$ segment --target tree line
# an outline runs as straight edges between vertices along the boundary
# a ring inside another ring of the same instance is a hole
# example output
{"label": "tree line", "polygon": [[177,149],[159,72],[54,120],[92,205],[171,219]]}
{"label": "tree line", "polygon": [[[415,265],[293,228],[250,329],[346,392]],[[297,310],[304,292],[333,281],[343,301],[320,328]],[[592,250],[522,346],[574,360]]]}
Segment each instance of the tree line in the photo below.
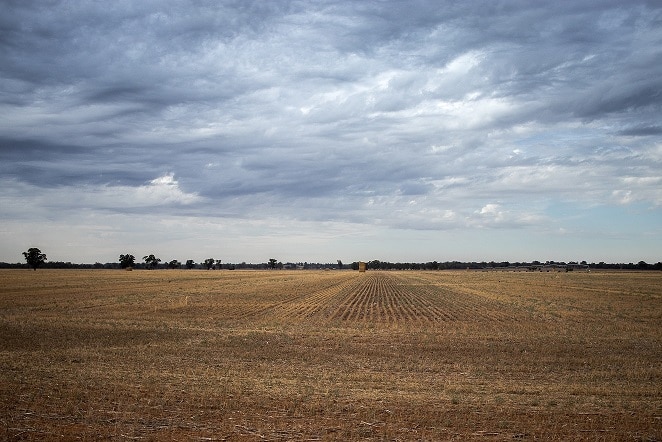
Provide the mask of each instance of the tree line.
{"label": "tree line", "polygon": [[[35,271],[38,267],[47,268],[72,269],[146,269],[150,270],[161,269],[204,269],[208,270],[263,269],[346,269],[359,270],[359,262],[355,261],[348,265],[344,265],[340,259],[335,263],[327,263],[289,262],[283,263],[272,257],[262,263],[223,263],[221,259],[207,258],[198,263],[190,258],[183,263],[177,260],[164,261],[152,254],[143,256],[141,263],[132,253],[120,254],[117,262],[107,263],[82,264],[58,261],[48,261],[46,254],[41,252],[40,248],[33,247],[22,253],[26,263],[8,263],[0,262],[0,268],[31,268]],[[464,269],[479,270],[492,269],[497,270],[516,269],[539,270],[547,268],[565,268],[569,270],[576,268],[622,270],[662,270],[662,261],[651,265],[642,260],[636,263],[576,262],[547,261],[515,262],[503,261],[499,262],[491,261],[472,262],[454,261],[439,262],[435,261],[421,263],[409,262],[393,262],[377,260],[365,261],[367,269],[378,270],[459,270]]]}
{"label": "tree line", "polygon": [[338,267],[334,264],[308,263],[283,263],[274,258],[270,258],[267,262],[254,264],[245,262],[237,263],[223,263],[221,259],[208,258],[199,262],[189,259],[183,263],[177,260],[164,261],[153,254],[143,256],[140,262],[132,253],[120,254],[117,262],[105,263],[97,262],[93,264],[56,261],[48,261],[46,255],[38,248],[33,247],[22,253],[26,263],[12,263],[0,262],[0,268],[31,268],[35,271],[38,267],[55,269],[59,268],[64,269],[145,269],[149,270],[162,269],[195,269],[218,270],[224,269],[228,270],[243,269],[286,269],[299,268],[310,269],[333,268],[343,268],[342,262],[338,260]]}
{"label": "tree line", "polygon": [[[642,260],[636,263],[611,263],[601,262],[597,263],[593,262],[589,263],[585,261],[578,262],[574,261],[567,262],[561,261],[546,261],[514,262],[504,261],[500,262],[490,261],[473,262],[452,261],[440,262],[434,261],[422,263],[408,262],[403,263],[399,262],[392,262],[376,260],[366,261],[366,268],[376,270],[459,270],[463,269],[478,270],[487,270],[491,269],[498,270],[515,269],[538,270],[548,268],[564,268],[571,269],[575,268],[598,269],[621,270],[662,270],[662,262],[658,262],[654,264],[649,264]],[[358,270],[358,263],[352,263],[352,269]]]}

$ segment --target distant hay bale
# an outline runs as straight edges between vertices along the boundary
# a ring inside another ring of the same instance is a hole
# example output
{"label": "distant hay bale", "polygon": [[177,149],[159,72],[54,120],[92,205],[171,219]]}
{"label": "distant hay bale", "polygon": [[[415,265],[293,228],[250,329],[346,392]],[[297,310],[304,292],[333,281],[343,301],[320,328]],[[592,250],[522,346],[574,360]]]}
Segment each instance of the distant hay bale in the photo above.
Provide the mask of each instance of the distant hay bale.
{"label": "distant hay bale", "polygon": [[129,267],[131,266],[127,267],[124,269],[127,271],[132,271],[133,269],[133,267]]}
{"label": "distant hay bale", "polygon": [[359,272],[365,272],[366,270],[366,263],[364,262],[359,262]]}

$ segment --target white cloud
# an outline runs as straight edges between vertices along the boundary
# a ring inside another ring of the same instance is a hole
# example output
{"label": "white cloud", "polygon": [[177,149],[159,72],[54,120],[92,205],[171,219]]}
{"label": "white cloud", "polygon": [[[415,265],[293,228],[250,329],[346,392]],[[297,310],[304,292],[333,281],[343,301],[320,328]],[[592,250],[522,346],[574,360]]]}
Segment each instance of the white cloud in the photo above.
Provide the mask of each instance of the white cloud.
{"label": "white cloud", "polygon": [[500,212],[499,208],[501,207],[497,204],[488,204],[484,206],[477,212],[482,215],[488,215],[493,216],[497,218],[502,216],[502,212]]}
{"label": "white cloud", "polygon": [[179,183],[174,177],[174,173],[169,173],[151,180],[149,184],[133,188],[125,186],[109,187],[105,187],[101,193],[105,193],[109,200],[123,200],[126,198],[130,204],[134,204],[138,206],[146,206],[176,204],[181,204],[186,205],[199,202],[203,199],[195,193],[187,193],[181,190]]}
{"label": "white cloud", "polygon": [[475,211],[475,213],[480,216],[474,218],[471,222],[475,222],[478,226],[483,227],[491,225],[497,225],[502,223],[506,221],[507,213],[503,210],[499,204],[489,203],[484,206],[479,210]]}
{"label": "white cloud", "polygon": [[662,206],[662,178],[658,177],[625,177],[620,180],[625,188],[617,189],[612,192],[612,197],[620,204],[630,204],[636,202],[648,202],[655,206]]}
{"label": "white cloud", "polygon": [[612,192],[613,196],[619,204],[629,204],[633,202],[634,200],[632,191],[628,190],[616,190]]}

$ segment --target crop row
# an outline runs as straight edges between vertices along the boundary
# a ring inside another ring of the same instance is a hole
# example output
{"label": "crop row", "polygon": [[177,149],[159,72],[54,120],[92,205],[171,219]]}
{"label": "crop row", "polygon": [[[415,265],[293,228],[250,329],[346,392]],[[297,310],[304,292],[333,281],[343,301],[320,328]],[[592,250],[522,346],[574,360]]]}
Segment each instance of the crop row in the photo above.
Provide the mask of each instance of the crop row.
{"label": "crop row", "polygon": [[428,323],[458,321],[503,321],[512,318],[511,306],[505,306],[494,300],[474,294],[454,290],[432,284],[422,284],[410,278],[405,274],[396,274],[388,272],[375,272],[363,274],[354,274],[350,279],[343,279],[316,290],[283,296],[279,302],[253,310],[248,316],[294,321],[309,321],[317,323],[393,324],[408,323]]}

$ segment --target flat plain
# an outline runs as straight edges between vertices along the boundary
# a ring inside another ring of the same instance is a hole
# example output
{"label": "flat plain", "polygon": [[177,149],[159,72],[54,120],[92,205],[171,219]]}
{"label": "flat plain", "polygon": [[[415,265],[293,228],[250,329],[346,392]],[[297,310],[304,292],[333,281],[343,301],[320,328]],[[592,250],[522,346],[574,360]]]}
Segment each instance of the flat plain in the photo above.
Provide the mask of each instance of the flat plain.
{"label": "flat plain", "polygon": [[588,272],[370,271],[363,273],[349,271],[53,270],[0,270],[0,440],[187,440],[191,441],[380,440],[586,440],[657,441],[662,439],[662,272]]}

